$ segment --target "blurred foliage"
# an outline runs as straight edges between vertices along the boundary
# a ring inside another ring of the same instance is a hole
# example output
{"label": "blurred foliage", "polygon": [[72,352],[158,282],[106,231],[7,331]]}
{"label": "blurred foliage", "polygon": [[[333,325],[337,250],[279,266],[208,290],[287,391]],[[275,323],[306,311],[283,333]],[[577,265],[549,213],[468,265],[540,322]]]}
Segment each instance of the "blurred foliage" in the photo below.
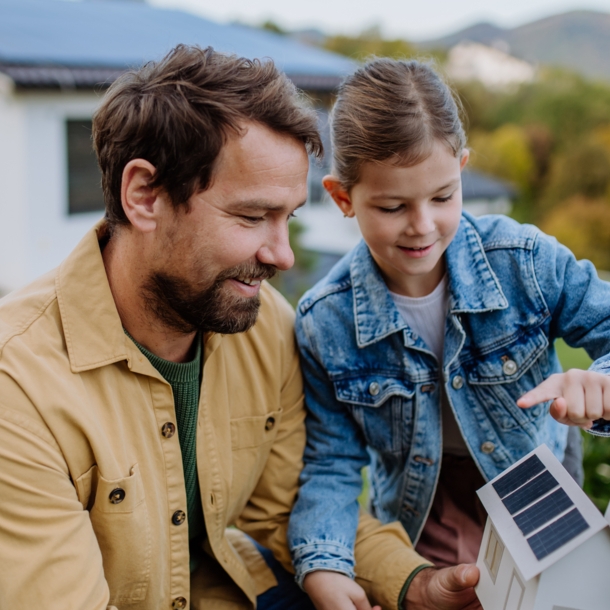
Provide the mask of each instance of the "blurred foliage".
{"label": "blurred foliage", "polygon": [[600,269],[610,269],[610,202],[607,198],[589,199],[581,195],[576,195],[560,205],[553,208],[540,224],[544,231],[555,236],[559,241],[571,249],[577,258],[585,258],[590,260]]}
{"label": "blurred foliage", "polygon": [[536,170],[536,163],[526,130],[522,127],[514,124],[505,124],[490,132],[480,131],[474,131],[470,137],[470,146],[472,150],[471,165],[487,173],[504,179],[510,182],[518,188],[520,193],[525,193],[529,192]]}
{"label": "blurred foliage", "polygon": [[269,31],[278,34],[283,35],[287,34],[286,30],[285,30],[272,20],[265,20],[260,26],[261,29]]}
{"label": "blurred foliage", "polygon": [[409,57],[415,55],[415,49],[411,44],[401,39],[386,39],[382,37],[378,28],[371,28],[356,36],[340,35],[328,36],[323,46],[325,49],[350,57],[357,60],[363,60],[370,56],[401,58]]}

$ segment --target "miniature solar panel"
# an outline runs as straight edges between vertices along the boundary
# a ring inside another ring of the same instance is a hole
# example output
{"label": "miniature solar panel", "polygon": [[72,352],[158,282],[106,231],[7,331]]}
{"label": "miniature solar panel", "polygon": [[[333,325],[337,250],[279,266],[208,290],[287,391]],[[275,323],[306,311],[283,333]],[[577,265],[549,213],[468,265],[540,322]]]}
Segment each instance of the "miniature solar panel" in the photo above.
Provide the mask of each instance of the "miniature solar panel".
{"label": "miniature solar panel", "polygon": [[549,471],[545,470],[542,474],[533,479],[513,493],[502,499],[502,501],[512,516],[527,506],[559,485],[556,479],[551,475]]}
{"label": "miniature solar panel", "polygon": [[514,517],[514,521],[526,536],[550,521],[569,508],[574,505],[572,501],[563,489],[559,488],[554,492],[544,498]]}
{"label": "miniature solar panel", "polygon": [[581,514],[575,507],[574,509],[559,519],[537,533],[526,540],[539,561],[540,561],[590,527]]}
{"label": "miniature solar panel", "polygon": [[515,468],[500,478],[492,484],[499,497],[503,498],[533,478],[545,469],[544,465],[537,455],[533,455]]}

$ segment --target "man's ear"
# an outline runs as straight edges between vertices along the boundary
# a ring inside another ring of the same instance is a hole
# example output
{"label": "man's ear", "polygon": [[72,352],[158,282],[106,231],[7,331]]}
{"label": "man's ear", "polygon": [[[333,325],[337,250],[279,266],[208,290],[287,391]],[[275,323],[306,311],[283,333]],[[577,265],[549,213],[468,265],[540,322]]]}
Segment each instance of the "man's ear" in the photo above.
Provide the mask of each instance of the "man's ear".
{"label": "man's ear", "polygon": [[354,217],[354,212],[350,196],[337,177],[330,175],[326,175],[322,181],[323,186],[346,217]]}
{"label": "man's ear", "polygon": [[468,149],[464,148],[462,151],[461,155],[460,166],[460,171],[463,170],[469,160],[470,152]]}
{"label": "man's ear", "polygon": [[154,189],[150,185],[154,178],[156,171],[154,166],[149,162],[143,159],[132,159],[125,167],[122,174],[121,199],[123,209],[129,221],[134,228],[143,233],[153,232],[156,228],[159,214],[161,188]]}

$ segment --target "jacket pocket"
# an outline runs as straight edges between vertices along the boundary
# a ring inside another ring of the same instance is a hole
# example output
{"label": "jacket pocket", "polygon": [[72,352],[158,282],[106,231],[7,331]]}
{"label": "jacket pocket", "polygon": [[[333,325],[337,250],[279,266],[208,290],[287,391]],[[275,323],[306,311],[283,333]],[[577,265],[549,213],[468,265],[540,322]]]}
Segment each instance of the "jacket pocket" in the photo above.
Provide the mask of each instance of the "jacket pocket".
{"label": "jacket pocket", "polygon": [[232,449],[235,450],[258,447],[266,443],[271,444],[275,438],[281,419],[281,410],[279,410],[255,416],[232,419],[230,423]]}
{"label": "jacket pocket", "polygon": [[354,377],[334,380],[335,393],[337,400],[346,404],[364,434],[367,444],[382,454],[401,454],[408,450],[410,444],[415,406],[415,393],[413,385],[398,379],[374,375]]}
{"label": "jacket pocket", "polygon": [[101,550],[105,576],[110,588],[110,604],[118,606],[143,601],[146,596],[150,575],[152,546],[150,521],[142,482],[137,463],[132,468],[128,477],[109,481],[103,477],[95,465],[91,471],[91,479],[92,491],[95,495],[90,512],[91,521]]}
{"label": "jacket pocket", "polygon": [[534,423],[547,412],[548,403],[543,403],[528,409],[520,409],[516,404],[518,398],[541,383],[549,375],[548,339],[542,330],[536,329],[521,336],[515,341],[486,354],[464,368],[468,371],[468,381],[483,408],[487,411],[500,428],[507,430]]}

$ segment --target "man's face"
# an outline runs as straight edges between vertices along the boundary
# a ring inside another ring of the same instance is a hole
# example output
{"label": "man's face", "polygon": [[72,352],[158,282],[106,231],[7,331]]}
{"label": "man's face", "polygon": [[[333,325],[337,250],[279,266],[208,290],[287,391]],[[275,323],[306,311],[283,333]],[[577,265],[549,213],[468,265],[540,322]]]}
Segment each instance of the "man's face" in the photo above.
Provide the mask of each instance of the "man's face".
{"label": "man's face", "polygon": [[306,201],[308,158],[303,144],[288,136],[280,135],[261,125],[249,123],[243,137],[231,136],[219,155],[211,185],[207,190],[196,193],[190,198],[188,211],[183,207],[173,209],[168,200],[159,223],[154,256],[143,293],[148,307],[165,327],[185,333],[201,330],[223,333],[243,332],[254,324],[260,303],[259,294],[261,281],[272,276],[276,271],[289,269],[294,264],[294,257],[288,242],[288,221],[296,209]]}

